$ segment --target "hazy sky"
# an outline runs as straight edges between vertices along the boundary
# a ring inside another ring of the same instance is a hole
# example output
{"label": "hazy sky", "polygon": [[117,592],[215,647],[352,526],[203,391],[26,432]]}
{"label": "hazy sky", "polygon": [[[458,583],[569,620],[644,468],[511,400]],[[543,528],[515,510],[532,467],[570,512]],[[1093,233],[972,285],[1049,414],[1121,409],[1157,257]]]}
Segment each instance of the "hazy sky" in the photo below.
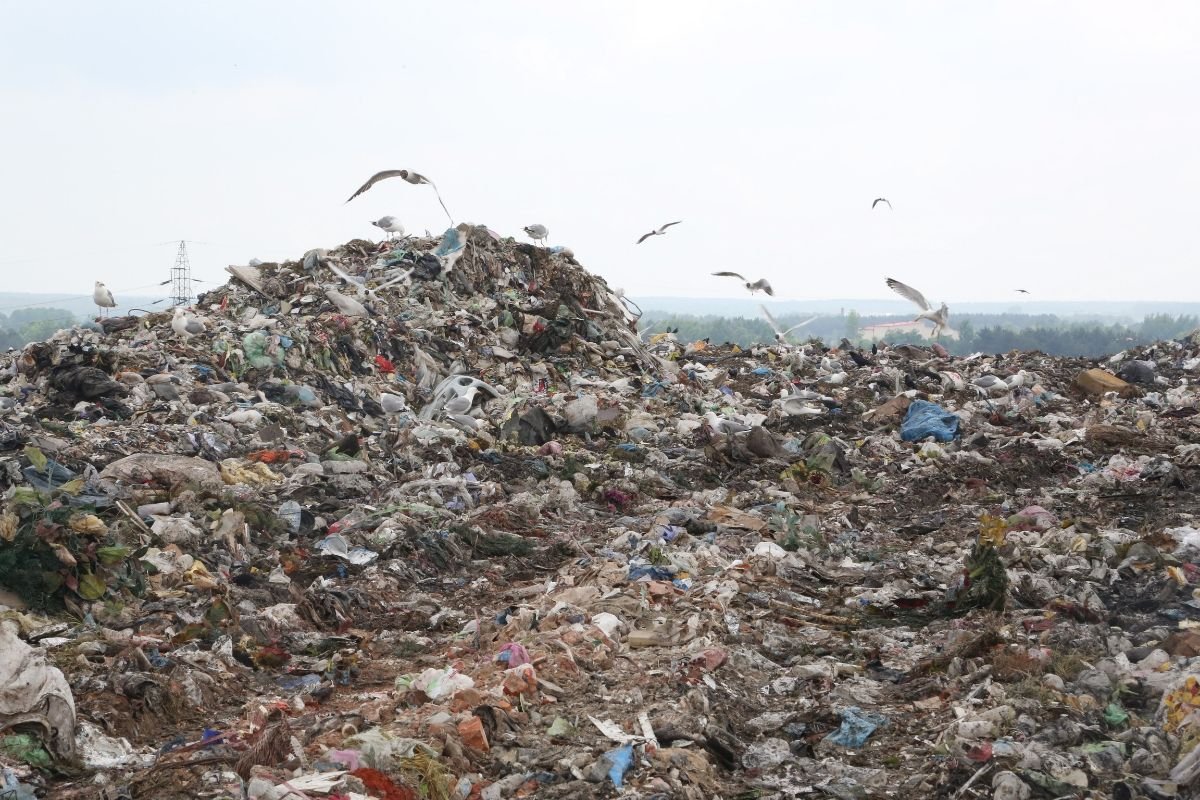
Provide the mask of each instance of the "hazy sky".
{"label": "hazy sky", "polygon": [[[120,2],[6,3],[0,60],[3,166],[0,170],[0,289],[88,294],[97,277],[119,292],[166,279],[175,255],[170,239],[189,238],[195,276],[223,281],[225,264],[298,257],[306,249],[380,234],[367,221],[395,213],[410,230],[443,230],[447,221],[429,188],[387,181],[346,206],[342,203],[373,171],[412,168],[434,179],[456,221],[473,221],[521,239],[524,224],[545,223],[552,244],[569,244],[583,263],[633,295],[720,296],[738,287],[706,273],[722,268],[767,277],[784,298],[887,297],[886,275],[914,284],[934,301],[1006,299],[1020,286],[1042,299],[1200,299],[1200,4],[1192,2],[705,2],[701,0],[614,2]],[[685,222],[636,247],[639,234],[675,218]],[[894,211],[869,205],[880,194],[892,200]]]}

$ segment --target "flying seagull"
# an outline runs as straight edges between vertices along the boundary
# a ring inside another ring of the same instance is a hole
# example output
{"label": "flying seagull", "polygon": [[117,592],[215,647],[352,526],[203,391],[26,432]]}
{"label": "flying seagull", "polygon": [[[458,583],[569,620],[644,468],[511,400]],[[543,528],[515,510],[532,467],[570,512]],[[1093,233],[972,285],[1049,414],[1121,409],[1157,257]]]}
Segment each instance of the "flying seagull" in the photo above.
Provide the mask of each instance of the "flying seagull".
{"label": "flying seagull", "polygon": [[548,236],[548,228],[540,224],[533,224],[523,228],[524,232],[532,239],[536,242],[541,242],[543,247]]}
{"label": "flying seagull", "polygon": [[947,305],[943,302],[936,311],[920,292],[910,286],[889,277],[886,282],[889,287],[918,306],[922,312],[914,320],[928,319],[935,324],[932,335],[936,338],[947,325],[949,314]]}
{"label": "flying seagull", "polygon": [[104,309],[113,308],[117,305],[112,293],[102,282],[96,281],[94,287],[93,297],[95,304],[99,307],[101,316],[104,314]]}
{"label": "flying seagull", "polygon": [[1018,293],[1025,294],[1027,295],[1031,293],[1027,290],[1023,289],[1016,289],[1015,291]]}
{"label": "flying seagull", "polygon": [[885,198],[879,197],[874,200],[871,207],[873,210],[880,202],[885,203],[892,210],[892,204]]}
{"label": "flying seagull", "polygon": [[774,333],[776,341],[782,344],[787,344],[786,337],[793,331],[805,326],[819,318],[814,316],[793,326],[786,330],[782,330],[779,324],[765,306],[761,305],[758,307]]}
{"label": "flying seagull", "polygon": [[711,273],[715,276],[733,277],[743,281],[746,289],[752,294],[758,291],[764,291],[768,296],[773,296],[773,290],[768,281],[764,278],[758,280],[754,282],[749,282],[746,278],[739,274],[734,272],[723,271]]}
{"label": "flying seagull", "polygon": [[452,226],[453,220],[440,195],[435,184],[424,176],[412,171],[402,169],[400,170],[385,170],[375,174],[346,201],[347,203],[365,192],[379,181],[394,177],[399,177],[413,185],[428,184],[433,188],[437,197]]}
{"label": "flying seagull", "polygon": [[394,235],[404,236],[405,230],[398,217],[388,215],[383,217],[376,221],[372,221],[371,224],[379,228],[387,233],[390,240]]}
{"label": "flying seagull", "polygon": [[636,244],[640,244],[648,238],[653,236],[664,235],[666,231],[666,229],[674,225],[680,224],[681,221],[675,221],[663,225],[657,229],[643,235],[637,240]]}

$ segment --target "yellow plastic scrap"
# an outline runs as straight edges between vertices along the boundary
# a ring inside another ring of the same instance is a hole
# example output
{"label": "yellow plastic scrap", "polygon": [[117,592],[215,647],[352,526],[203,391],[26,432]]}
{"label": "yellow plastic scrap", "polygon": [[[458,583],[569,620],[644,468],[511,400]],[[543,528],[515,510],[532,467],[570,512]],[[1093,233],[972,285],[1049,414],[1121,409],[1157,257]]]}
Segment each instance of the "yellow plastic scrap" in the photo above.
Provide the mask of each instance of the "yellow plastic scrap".
{"label": "yellow plastic scrap", "polygon": [[979,522],[979,532],[978,539],[980,544],[995,547],[1003,547],[1005,543],[1007,530],[1007,524],[1004,518],[994,516],[985,512],[981,516]]}
{"label": "yellow plastic scrap", "polygon": [[194,560],[192,564],[184,573],[184,577],[195,587],[201,589],[214,589],[218,587],[217,582],[204,564],[199,560]]}
{"label": "yellow plastic scrap", "polygon": [[1200,680],[1195,676],[1189,675],[1180,686],[1164,695],[1160,707],[1164,710],[1163,729],[1169,733],[1177,733],[1181,740],[1180,753],[1190,753],[1200,742],[1200,687]]}
{"label": "yellow plastic scrap", "polygon": [[54,543],[51,547],[56,556],[63,565],[69,567],[73,567],[77,565],[77,561],[73,555],[63,543]]}
{"label": "yellow plastic scrap", "polygon": [[19,519],[15,514],[10,511],[4,511],[0,516],[0,540],[7,542],[11,542],[15,537],[18,529]]}
{"label": "yellow plastic scrap", "polygon": [[108,529],[106,524],[98,517],[92,514],[75,514],[69,521],[69,527],[76,532],[95,536],[99,536],[107,533]]}
{"label": "yellow plastic scrap", "polygon": [[793,479],[801,482],[806,479],[808,472],[806,465],[802,462],[798,461],[785,469],[780,473],[779,480],[784,481],[789,479]]}
{"label": "yellow plastic scrap", "polygon": [[79,477],[71,480],[58,487],[59,491],[73,496],[78,495],[85,485],[85,482],[83,478]]}
{"label": "yellow plastic scrap", "polygon": [[227,485],[262,485],[280,482],[283,478],[270,469],[265,463],[259,462],[249,464],[235,458],[222,460],[220,470],[223,482]]}
{"label": "yellow plastic scrap", "polygon": [[24,453],[36,470],[40,472],[45,472],[47,468],[48,462],[47,458],[39,448],[28,444],[24,449]]}

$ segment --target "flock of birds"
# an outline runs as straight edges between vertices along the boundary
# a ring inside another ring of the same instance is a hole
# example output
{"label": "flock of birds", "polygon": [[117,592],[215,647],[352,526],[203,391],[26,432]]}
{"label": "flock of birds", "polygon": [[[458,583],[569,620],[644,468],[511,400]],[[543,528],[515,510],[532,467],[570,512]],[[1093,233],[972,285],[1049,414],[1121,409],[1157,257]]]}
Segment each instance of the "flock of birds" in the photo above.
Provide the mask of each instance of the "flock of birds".
{"label": "flock of birds", "polygon": [[[949,310],[945,302],[936,308],[916,289],[893,278],[887,278],[886,282],[889,288],[915,304],[920,309],[913,322],[927,320],[933,323],[932,337],[937,338],[948,328]],[[410,170],[384,170],[370,177],[346,202],[358,197],[380,181],[394,177],[399,177],[413,185],[428,184],[437,192],[436,186],[426,177]],[[737,272],[719,271],[710,274],[717,277],[727,277],[737,279],[751,295],[761,292],[774,297],[774,289],[766,278],[751,280]],[[783,330],[763,305],[759,307],[773,331],[778,342],[785,342],[789,334],[813,321],[815,317]],[[549,238],[549,229],[544,224],[531,224],[522,229],[536,243],[545,246]],[[388,216],[371,223],[390,234],[403,235],[403,228],[395,217]],[[681,220],[666,223],[642,235],[635,243],[639,245],[652,237],[665,235],[672,226],[681,224]],[[872,201],[871,210],[884,203],[891,211],[892,205],[887,198],[877,197]],[[453,225],[453,220],[438,193],[438,200]],[[1028,290],[1018,289],[1018,293],[1029,294]]]}
{"label": "flock of birds", "polygon": [[[937,338],[948,328],[949,310],[945,302],[936,308],[916,289],[893,278],[886,278],[887,286],[916,305],[919,311],[913,322],[927,320],[933,323],[932,337]],[[366,192],[379,182],[391,178],[399,178],[412,185],[429,185],[432,189],[452,226],[454,221],[434,183],[427,177],[411,170],[382,170],[374,174],[344,202],[348,203]],[[204,331],[205,321],[177,307],[172,323],[173,330],[181,337],[197,335]],[[752,295],[761,292],[774,297],[774,290],[766,278],[751,280],[737,272],[717,270],[712,276],[735,278]],[[327,289],[325,294],[342,312],[354,316],[365,316],[365,309],[355,300],[332,289]],[[760,310],[773,331],[777,342],[786,343],[788,335],[814,321],[817,317],[806,320],[784,330],[765,307],[760,305]],[[389,240],[405,236],[405,229],[398,217],[388,215],[369,223],[387,234]],[[117,305],[112,293],[102,282],[96,281],[93,298],[101,316]],[[522,229],[536,243],[545,246],[549,238],[549,230],[544,224],[531,224]],[[666,223],[642,235],[635,243],[639,245],[652,237],[665,235],[670,227],[682,224],[682,219]],[[892,210],[892,205],[887,198],[877,197],[871,204],[872,211],[882,203]],[[1029,290],[1017,289],[1018,293],[1029,295]]]}

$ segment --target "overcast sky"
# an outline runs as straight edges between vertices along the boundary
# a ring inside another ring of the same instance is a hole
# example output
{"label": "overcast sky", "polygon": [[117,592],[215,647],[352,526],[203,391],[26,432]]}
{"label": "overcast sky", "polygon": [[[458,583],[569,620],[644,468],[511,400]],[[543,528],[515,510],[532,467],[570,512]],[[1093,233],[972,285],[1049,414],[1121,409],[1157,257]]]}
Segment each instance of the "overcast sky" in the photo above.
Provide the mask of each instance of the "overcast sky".
{"label": "overcast sky", "polygon": [[[738,286],[706,274],[722,268],[769,278],[782,298],[888,297],[887,275],[914,284],[935,301],[1007,299],[1018,286],[1043,299],[1200,299],[1200,35],[1200,4],[1193,2],[724,2],[643,0],[599,3],[547,2],[91,2],[19,3],[3,3],[5,42],[0,51],[3,165],[0,169],[0,289],[88,294],[97,277],[120,293],[166,279],[175,254],[170,239],[188,238],[196,276],[223,281],[225,264],[299,257],[306,249],[380,234],[367,221],[397,214],[411,231],[443,230],[447,222],[431,190],[393,179],[344,206],[343,201],[377,169],[410,168],[434,179],[453,215],[520,238],[525,224],[547,224],[552,244],[569,244],[583,264],[634,295],[722,296]],[[636,247],[639,234],[675,218],[685,223]],[[869,208],[877,195],[890,198],[895,210]]]}

